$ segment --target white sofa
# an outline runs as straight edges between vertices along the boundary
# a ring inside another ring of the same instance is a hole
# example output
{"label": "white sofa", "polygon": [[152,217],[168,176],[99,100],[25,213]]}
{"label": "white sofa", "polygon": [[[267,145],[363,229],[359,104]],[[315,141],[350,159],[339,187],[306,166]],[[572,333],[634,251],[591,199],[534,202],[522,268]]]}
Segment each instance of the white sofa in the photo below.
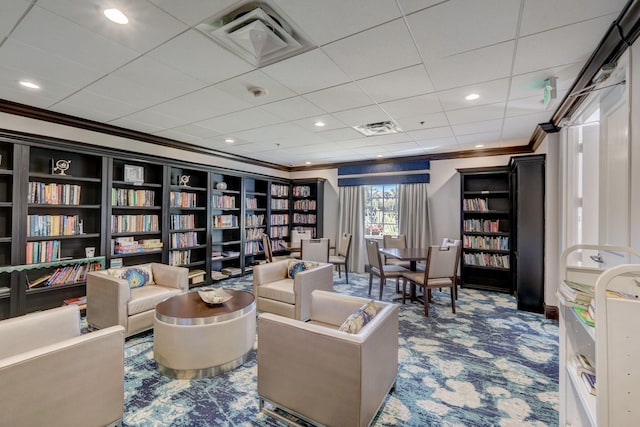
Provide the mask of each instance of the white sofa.
{"label": "white sofa", "polygon": [[4,426],[112,426],[121,424],[124,406],[124,327],[116,326],[82,335],[80,331],[80,314],[77,306],[66,306],[0,321],[0,424]]}
{"label": "white sofa", "polygon": [[137,266],[125,267],[116,270],[121,270],[129,268],[148,267],[152,270],[153,284],[132,288],[126,280],[113,276],[113,269],[98,271],[87,274],[87,321],[90,327],[99,329],[119,324],[125,328],[127,337],[153,328],[156,305],[172,296],[188,291],[188,268],[179,267],[156,263],[150,263]]}
{"label": "white sofa", "polygon": [[294,275],[294,279],[288,278],[288,268],[290,263],[303,262],[299,260],[282,260],[255,266],[253,272],[253,288],[258,310],[264,312],[268,312],[295,319],[306,320],[310,318],[310,301],[312,291],[318,290],[333,291],[333,265],[328,263],[317,263],[317,267],[302,271]]}

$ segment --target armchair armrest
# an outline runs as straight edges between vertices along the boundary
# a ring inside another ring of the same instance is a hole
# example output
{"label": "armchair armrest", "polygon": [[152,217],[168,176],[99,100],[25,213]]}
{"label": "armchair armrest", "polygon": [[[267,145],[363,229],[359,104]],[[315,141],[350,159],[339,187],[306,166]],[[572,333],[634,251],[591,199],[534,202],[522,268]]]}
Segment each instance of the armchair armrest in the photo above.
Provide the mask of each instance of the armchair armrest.
{"label": "armchair armrest", "polygon": [[311,317],[311,295],[314,290],[322,290],[331,292],[333,289],[333,264],[322,264],[315,268],[295,273],[294,284],[295,304],[296,318],[305,321]]}
{"label": "armchair armrest", "polygon": [[159,263],[151,263],[152,272],[154,281],[157,285],[179,289],[183,292],[187,292],[189,288],[188,281],[188,276],[189,270],[184,267],[173,266]]}
{"label": "armchair armrest", "polygon": [[86,281],[87,299],[87,320],[88,324],[100,329],[116,325],[127,326],[127,304],[131,297],[131,292],[129,284],[126,280],[117,278],[110,275],[105,271],[88,272]]}
{"label": "armchair armrest", "polygon": [[59,426],[82,425],[110,425],[122,418],[124,398],[123,380],[124,366],[124,329],[120,325],[76,337],[0,360],[0,383],[12,386],[0,387],[0,410],[4,424],[9,425],[52,425]]}

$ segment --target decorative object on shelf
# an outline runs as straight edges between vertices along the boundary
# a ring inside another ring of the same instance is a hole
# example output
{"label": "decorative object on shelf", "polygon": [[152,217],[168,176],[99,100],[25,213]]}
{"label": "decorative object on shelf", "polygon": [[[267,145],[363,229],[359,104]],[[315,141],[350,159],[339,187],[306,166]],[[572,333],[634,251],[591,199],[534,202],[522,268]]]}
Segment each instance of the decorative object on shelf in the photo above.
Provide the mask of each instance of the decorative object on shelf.
{"label": "decorative object on shelf", "polygon": [[85,250],[85,254],[87,258],[91,258],[95,256],[95,247],[86,247]]}
{"label": "decorative object on shelf", "polygon": [[51,174],[56,175],[66,175],[66,171],[68,170],[70,166],[71,160],[61,160],[63,159],[57,160],[51,159]]}
{"label": "decorative object on shelf", "polygon": [[141,185],[144,181],[144,169],[142,166],[124,165],[124,181],[130,183]]}
{"label": "decorative object on shelf", "polygon": [[218,182],[216,185],[216,189],[222,190],[226,190],[227,188],[227,183],[225,182]]}
{"label": "decorative object on shelf", "polygon": [[179,178],[179,185],[182,186],[187,186],[189,185],[190,175],[180,175]]}
{"label": "decorative object on shelf", "polygon": [[203,301],[208,304],[222,304],[230,300],[233,296],[229,294],[222,288],[207,288],[198,290],[198,294]]}

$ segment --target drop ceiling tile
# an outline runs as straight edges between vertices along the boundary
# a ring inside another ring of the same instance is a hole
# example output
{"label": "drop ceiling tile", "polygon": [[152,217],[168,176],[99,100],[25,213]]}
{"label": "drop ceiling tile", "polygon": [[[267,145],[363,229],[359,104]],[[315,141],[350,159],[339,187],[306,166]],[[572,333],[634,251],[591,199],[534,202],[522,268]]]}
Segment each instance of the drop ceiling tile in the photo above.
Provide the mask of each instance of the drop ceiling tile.
{"label": "drop ceiling tile", "polygon": [[303,140],[313,134],[292,123],[282,123],[263,127],[239,132],[234,135],[251,142],[263,142],[288,139],[296,139]]}
{"label": "drop ceiling tile", "polygon": [[489,120],[501,118],[504,116],[505,108],[505,102],[490,104],[481,106],[462,109],[449,111],[445,113],[452,125]]}
{"label": "drop ceiling tile", "polygon": [[353,139],[358,138],[361,134],[349,126],[348,128],[340,128],[321,132],[320,135],[324,138],[331,141],[336,141],[336,142],[349,140]]}
{"label": "drop ceiling tile", "polygon": [[105,38],[93,32],[89,29],[76,24],[55,14],[36,6],[29,13],[21,22],[12,34],[11,37],[21,42],[81,64],[87,68],[106,73],[111,71],[138,56],[135,51],[111,40]]}
{"label": "drop ceiling tile", "polygon": [[391,120],[388,114],[376,105],[371,105],[369,106],[363,107],[337,112],[333,114],[338,120],[350,126],[355,126]]}
{"label": "drop ceiling tile", "polygon": [[170,139],[184,143],[195,144],[203,139],[195,136],[178,131],[175,129],[169,129],[161,131],[154,133],[155,135]]}
{"label": "drop ceiling tile", "polygon": [[255,107],[250,109],[239,111],[198,122],[197,125],[206,128],[212,129],[223,134],[228,134],[244,130],[258,128],[282,122],[280,118],[258,107]]}
{"label": "drop ceiling tile", "polygon": [[351,80],[321,49],[315,49],[265,67],[261,69],[267,75],[288,87],[299,94],[303,94],[320,90],[350,82]]}
{"label": "drop ceiling tile", "polygon": [[544,113],[539,113],[515,117],[509,117],[505,119],[502,135],[502,139],[520,139],[525,138],[530,139],[535,129],[537,124],[547,122],[551,116],[553,112],[542,112]]}
{"label": "drop ceiling tile", "polygon": [[[506,78],[497,80],[479,83],[449,90],[438,92],[437,96],[441,103],[444,110],[446,111],[499,102],[503,102],[507,100],[507,95],[509,87],[509,79]],[[465,97],[472,93],[479,95],[479,98],[474,100],[466,100]]]}
{"label": "drop ceiling tile", "polygon": [[410,150],[417,150],[421,148],[413,141],[406,141],[404,142],[379,145],[381,146],[379,147],[391,153],[398,153]]}
{"label": "drop ceiling tile", "polygon": [[446,137],[444,138],[424,139],[420,139],[415,141],[417,145],[421,147],[430,151],[441,151],[452,146],[457,146],[457,141],[455,137]]}
{"label": "drop ceiling tile", "polygon": [[502,128],[503,120],[501,119],[496,119],[494,120],[490,120],[479,122],[470,123],[455,125],[451,126],[456,136],[489,132],[500,132]]}
{"label": "drop ceiling tile", "polygon": [[447,117],[442,111],[438,113],[428,114],[418,114],[410,116],[406,116],[399,118],[393,117],[393,119],[400,128],[404,131],[412,131],[437,127],[448,126],[449,124]]}
{"label": "drop ceiling tile", "polygon": [[424,129],[415,131],[407,132],[414,140],[425,140],[445,138],[452,137],[454,136],[452,129],[448,126],[444,126],[436,128]]}
{"label": "drop ceiling tile", "polygon": [[262,105],[262,108],[279,117],[284,120],[291,121],[304,118],[311,118],[325,114],[323,110],[313,104],[300,96],[298,96]]}
{"label": "drop ceiling tile", "polygon": [[[291,97],[297,95],[293,91],[258,70],[250,72],[219,83],[215,85],[216,88],[229,94],[251,105],[260,105]],[[249,90],[256,87],[265,89],[267,93],[261,96],[256,96]]]}
{"label": "drop ceiling tile", "polygon": [[187,8],[184,2],[177,2],[174,0],[149,0],[154,4],[163,10],[190,26],[200,23],[208,18],[218,14],[230,8],[239,2],[236,0],[189,0]]}
{"label": "drop ceiling tile", "polygon": [[484,133],[481,133],[465,135],[456,137],[460,146],[468,146],[467,148],[473,148],[469,146],[479,144],[484,144],[496,142],[500,141],[500,132],[488,132]]}
{"label": "drop ceiling tile", "polygon": [[557,77],[556,84],[557,90],[569,90],[573,84],[583,65],[581,62],[542,70],[513,76],[511,80],[511,88],[509,94],[509,99],[527,98],[533,96],[538,96],[542,98],[546,79],[553,77]]}
{"label": "drop ceiling tile", "polygon": [[186,124],[185,122],[175,118],[175,117],[163,115],[153,111],[145,110],[108,122],[109,124],[148,133],[154,133]]}
{"label": "drop ceiling tile", "polygon": [[556,108],[567,93],[567,91],[557,91],[557,97],[551,101],[547,107],[544,106],[542,92],[540,95],[531,97],[517,99],[508,101],[506,113],[506,117],[534,114],[535,113],[546,113],[550,117],[552,116]]}
{"label": "drop ceiling tile", "polygon": [[408,15],[414,12],[445,2],[447,0],[399,0],[399,3],[405,15]]}
{"label": "drop ceiling tile", "polygon": [[[344,128],[345,124],[332,115],[328,114],[319,115],[303,119],[295,120],[291,122],[306,130],[307,131],[315,133],[323,133],[335,129]],[[323,122],[326,125],[318,127],[314,124],[319,121]]]}
{"label": "drop ceiling tile", "polygon": [[514,74],[521,74],[543,69],[555,67],[566,64],[583,63],[591,54],[614,19],[616,15],[608,15],[603,17],[551,30],[525,37],[519,39],[513,70]]}
{"label": "drop ceiling tile", "polygon": [[330,88],[307,94],[302,97],[327,112],[335,112],[368,105],[373,104],[372,100],[356,83],[350,83]]}
{"label": "drop ceiling tile", "polygon": [[561,1],[555,0],[525,0],[522,15],[520,30],[520,35],[523,36],[545,31],[563,26],[580,22],[606,15],[619,13],[627,2],[627,0],[565,0]]}
{"label": "drop ceiling tile", "polygon": [[198,31],[190,30],[170,40],[148,53],[148,55],[159,61],[201,81],[212,84],[243,74],[255,69],[253,66],[221,47]]}
{"label": "drop ceiling tile", "polygon": [[442,111],[442,107],[436,94],[426,94],[383,103],[379,106],[392,117],[397,118],[412,116],[418,114],[430,114],[440,112]]}
{"label": "drop ceiling tile", "polygon": [[321,144],[309,144],[301,145],[297,147],[292,147],[286,150],[288,153],[297,154],[311,154],[329,152],[340,149],[340,144],[335,143],[331,142],[325,142]]}
{"label": "drop ceiling tile", "polygon": [[504,78],[510,76],[514,46],[514,42],[511,41],[441,58],[427,60],[427,67],[434,85],[438,91]]}
{"label": "drop ceiling tile", "polygon": [[179,132],[198,138],[205,138],[205,139],[221,135],[220,133],[208,128],[206,128],[194,123],[184,125],[173,128],[174,131]]}
{"label": "drop ceiling tile", "polygon": [[132,105],[117,97],[106,96],[87,90],[83,90],[72,95],[62,101],[55,104],[51,109],[59,112],[96,121],[105,122],[111,121],[135,112],[141,109],[136,105]]}
{"label": "drop ceiling tile", "polygon": [[373,99],[379,103],[430,93],[434,90],[433,86],[424,66],[420,64],[417,65],[360,80],[356,83]]}
{"label": "drop ceiling tile", "polygon": [[7,37],[13,29],[15,25],[29,8],[32,2],[27,0],[3,0],[2,5],[2,14],[0,14],[0,41],[5,37]]}
{"label": "drop ceiling tile", "polygon": [[191,123],[241,110],[252,106],[243,100],[222,91],[214,87],[208,87],[203,89],[163,103],[150,108],[150,111],[171,117],[175,117],[184,123]]}
{"label": "drop ceiling tile", "polygon": [[323,49],[331,59],[335,62],[353,79],[360,79],[419,64],[421,60],[403,19],[398,19],[388,23],[324,46]]}
{"label": "drop ceiling tile", "polygon": [[[0,92],[0,98],[15,102],[42,108],[47,108],[72,93],[72,88],[61,84],[55,81],[45,80],[38,78],[34,78],[29,74],[24,73],[17,70],[6,68],[0,60],[0,62]],[[39,91],[30,90],[19,85],[18,81],[27,78],[35,81],[43,87]]]}
{"label": "drop ceiling tile", "polygon": [[320,2],[310,1],[302,2],[298,0],[275,0],[276,4],[282,9],[286,11],[286,15],[300,28],[319,45],[322,45],[384,23],[392,19],[400,17],[400,12],[394,0],[377,0],[373,8],[369,0],[352,0],[348,1],[338,0],[324,0]]}
{"label": "drop ceiling tile", "polygon": [[517,28],[520,2],[509,0],[486,0],[479,2],[475,0],[457,0],[443,3],[408,16],[407,20],[420,51],[428,58],[442,58],[515,39]]}
{"label": "drop ceiling tile", "polygon": [[145,1],[133,1],[121,2],[116,6],[128,17],[129,23],[125,25],[117,24],[104,17],[103,10],[110,6],[113,7],[113,2],[106,2],[63,0],[40,0],[37,5],[95,33],[106,39],[110,40],[134,50],[139,53],[143,53],[162,43],[166,40],[188,29],[186,25],[164,11]]}

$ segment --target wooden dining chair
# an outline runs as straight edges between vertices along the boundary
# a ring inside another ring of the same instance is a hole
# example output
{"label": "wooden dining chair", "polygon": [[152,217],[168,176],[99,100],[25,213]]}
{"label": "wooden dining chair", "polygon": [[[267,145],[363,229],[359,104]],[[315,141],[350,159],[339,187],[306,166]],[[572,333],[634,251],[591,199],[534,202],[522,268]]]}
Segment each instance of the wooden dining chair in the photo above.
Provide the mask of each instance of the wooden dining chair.
{"label": "wooden dining chair", "polygon": [[311,239],[311,231],[307,230],[303,231],[293,230],[291,231],[290,250],[290,257],[295,258],[300,258],[301,254],[301,241]]}
{"label": "wooden dining chair", "polygon": [[405,302],[405,295],[407,282],[424,289],[424,296],[423,300],[425,312],[425,316],[428,316],[429,305],[431,298],[431,289],[436,288],[451,288],[451,296],[452,312],[455,313],[455,290],[458,265],[461,250],[459,245],[444,247],[436,246],[429,246],[428,254],[424,271],[420,271],[403,273],[402,278],[403,305]]}
{"label": "wooden dining chair", "polygon": [[383,264],[377,240],[366,240],[366,247],[369,266],[369,295],[371,295],[373,276],[375,275],[380,278],[380,282],[379,299],[382,300],[383,290],[387,278],[396,278],[396,289],[399,289],[399,280],[404,273],[408,273],[411,271],[399,265],[389,265]]}
{"label": "wooden dining chair", "polygon": [[329,259],[329,239],[325,238],[321,238],[319,239],[303,239],[301,242],[301,260],[308,261],[314,261],[319,262],[328,263]]}
{"label": "wooden dining chair", "polygon": [[[383,235],[383,248],[397,248],[402,249],[407,248],[407,242],[406,235],[402,234],[397,235]],[[388,265],[398,265],[403,267],[409,269],[410,261],[402,261],[397,259],[389,258],[385,258],[384,263]]]}
{"label": "wooden dining chair", "polygon": [[329,255],[329,262],[335,265],[338,271],[340,278],[341,276],[341,266],[344,266],[345,272],[346,282],[348,285],[348,264],[352,238],[352,234],[344,233],[341,238],[338,246],[336,251],[336,255]]}

